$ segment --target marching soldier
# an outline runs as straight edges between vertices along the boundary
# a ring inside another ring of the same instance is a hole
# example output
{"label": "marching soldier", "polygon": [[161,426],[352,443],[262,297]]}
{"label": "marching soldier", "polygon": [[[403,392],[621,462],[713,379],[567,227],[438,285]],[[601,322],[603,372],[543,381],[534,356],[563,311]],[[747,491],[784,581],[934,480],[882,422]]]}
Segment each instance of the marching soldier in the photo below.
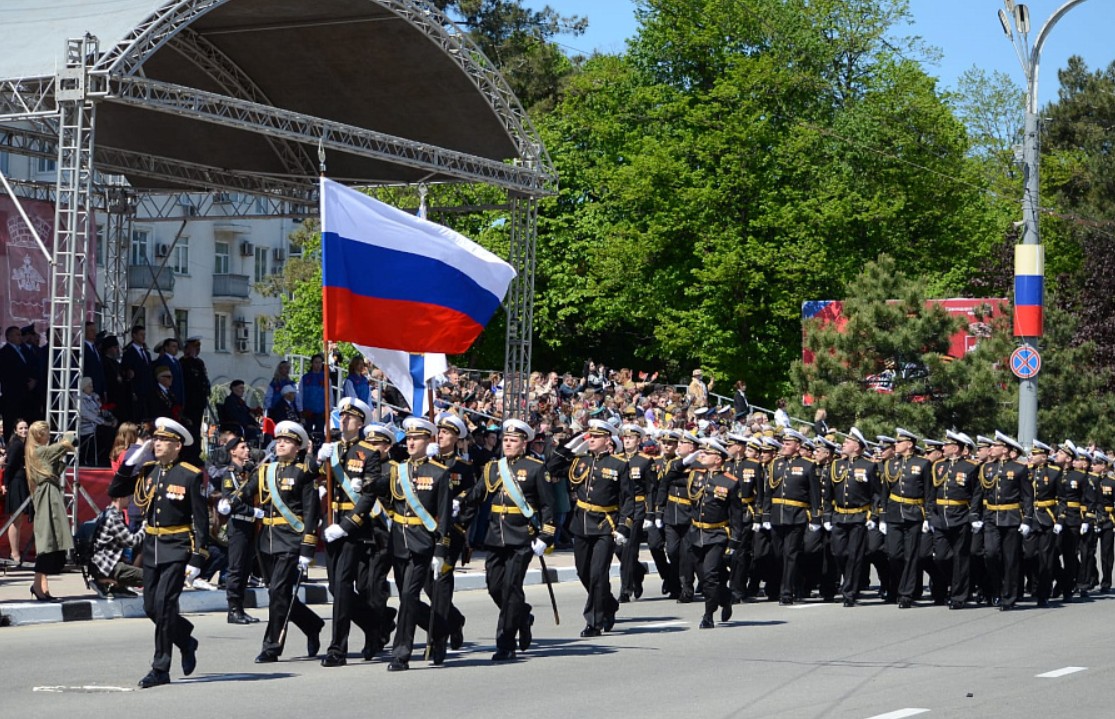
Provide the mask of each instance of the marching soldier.
{"label": "marching soldier", "polygon": [[516,635],[520,651],[529,648],[533,618],[522,587],[532,556],[541,556],[554,541],[553,502],[550,478],[543,462],[527,455],[528,446],[535,433],[529,424],[510,418],[503,423],[503,458],[488,462],[468,499],[470,506],[492,501],[486,538],[487,556],[485,567],[488,592],[499,609],[496,632],[497,650],[491,659],[497,663],[516,659]]}
{"label": "marching soldier", "polygon": [[178,460],[182,447],[192,445],[193,437],[180,423],[168,418],[156,418],[156,430],[149,440],[123,464],[111,482],[108,493],[111,498],[133,495],[133,503],[142,511],[146,527],[143,551],[144,612],[155,623],[155,651],[151,671],[138,682],[141,689],[170,683],[169,672],[173,647],[180,649],[183,675],[190,676],[196,667],[197,640],[192,635],[193,625],[180,615],[179,600],[184,580],[191,582],[198,577],[208,553],[207,549],[209,517],[207,501],[203,492],[204,476],[199,468]]}
{"label": "marching soldier", "polygon": [[311,451],[309,436],[299,423],[284,420],[275,427],[275,461],[262,464],[250,478],[219,503],[218,512],[229,515],[259,512],[263,527],[258,539],[258,549],[269,594],[268,621],[257,663],[275,663],[284,650],[286,616],[307,636],[307,657],[317,656],[320,646],[320,633],[324,626],[324,621],[295,595],[299,577],[308,570],[316,550],[320,503],[316,486],[317,467],[309,467],[309,460],[299,464],[298,455],[302,450]]}
{"label": "marching soldier", "polygon": [[[831,532],[822,522],[822,530],[806,534],[805,551],[807,556],[812,552],[815,556],[807,580],[807,587],[816,586],[823,601],[830,602],[834,600],[840,579],[840,572],[833,557],[831,543]],[[814,447],[813,458],[816,474],[820,483],[822,510],[828,503],[824,478],[829,475],[834,453],[841,448],[825,436],[818,436],[813,441]]]}
{"label": "marching soldier", "polygon": [[1113,565],[1115,565],[1115,478],[1110,471],[1111,459],[1101,451],[1097,450],[1094,454],[1094,470],[1099,477],[1096,484],[1097,514],[1095,533],[1098,537],[1100,552],[1100,565],[1102,573],[1099,579],[1101,591],[1106,594],[1111,587]]}
{"label": "marching soldier", "polygon": [[812,462],[797,455],[805,437],[798,432],[787,429],[784,433],[779,457],[771,464],[764,493],[763,508],[763,527],[771,530],[775,557],[781,564],[780,593],[779,605],[792,605],[800,588],[800,560],[806,530],[814,533],[820,529],[821,507],[819,482]]}
{"label": "marching soldier", "polygon": [[728,450],[716,439],[704,439],[698,460],[706,471],[692,473],[688,489],[693,515],[690,539],[694,560],[704,591],[704,613],[699,626],[703,629],[714,628],[713,615],[717,607],[721,608],[721,622],[729,621],[733,613],[730,593],[725,578],[726,558],[739,548],[742,525],[743,508],[738,499],[738,483],[736,478],[724,471],[724,462],[728,456]]}
{"label": "marching soldier", "polygon": [[1096,449],[1086,454],[1089,461],[1088,473],[1089,481],[1089,490],[1093,499],[1093,519],[1090,530],[1082,538],[1080,543],[1081,551],[1080,585],[1083,591],[1092,592],[1099,581],[1099,570],[1096,559],[1101,523],[1103,516],[1100,505],[1100,483],[1106,470],[1106,462],[1100,462],[1099,457],[1107,458],[1100,450]]}
{"label": "marching soldier", "polygon": [[1079,548],[1082,536],[1087,535],[1095,515],[1094,496],[1087,472],[1090,464],[1084,451],[1066,440],[1058,449],[1058,457],[1067,465],[1071,460],[1071,467],[1064,470],[1058,487],[1056,517],[1053,532],[1060,537],[1060,545],[1064,568],[1060,581],[1065,602],[1072,602],[1074,595],[1078,590],[1082,599],[1088,599],[1087,589],[1080,580]]}
{"label": "marching soldier", "polygon": [[1039,607],[1047,607],[1052,588],[1054,569],[1057,564],[1057,537],[1055,533],[1057,496],[1061,473],[1060,469],[1048,461],[1051,447],[1035,439],[1030,455],[1029,473],[1034,495],[1034,513],[1031,525],[1032,531],[1024,540],[1024,553],[1034,561],[1034,593]]}
{"label": "marching soldier", "polygon": [[758,458],[762,443],[758,437],[745,438],[741,435],[729,433],[727,447],[731,456],[725,467],[726,472],[738,479],[738,496],[741,507],[741,532],[738,536],[739,548],[731,554],[729,561],[729,584],[733,602],[737,603],[744,600],[748,592],[748,583],[752,568],[754,533],[753,528],[761,524],[761,504],[759,497],[764,476],[763,467]]}
{"label": "marching soldier", "polygon": [[677,581],[674,587],[678,593],[676,597],[671,592],[671,597],[682,603],[692,602],[694,594],[693,580],[694,568],[687,538],[691,527],[692,514],[691,503],[688,497],[689,471],[703,471],[690,469],[698,457],[695,453],[699,440],[689,432],[681,432],[677,446],[677,457],[659,477],[658,493],[655,504],[658,514],[663,521],[667,555],[671,568],[671,579],[676,575]]}
{"label": "marching soldier", "polygon": [[[982,605],[985,600],[990,604],[994,604],[993,599],[995,592],[991,590],[985,564],[984,553],[985,555],[984,540],[985,534],[981,531],[972,531],[972,536],[969,568],[970,582],[970,595],[974,600],[977,606]],[[991,451],[994,440],[983,435],[977,435],[975,439],[975,453],[968,459],[981,470],[983,465],[990,461]]]}
{"label": "marching soldier", "polygon": [[[244,600],[247,584],[254,560],[255,523],[257,518],[254,507],[245,505],[229,516],[227,525],[228,549],[228,569],[225,575],[228,609],[227,622],[231,624],[244,624],[257,623],[258,619],[247,614],[244,610]],[[224,448],[229,458],[229,465],[220,470],[221,493],[224,500],[230,500],[248,481],[255,467],[249,466],[250,448],[244,437],[234,435],[225,442]]]}
{"label": "marching soldier", "polygon": [[658,483],[654,475],[655,458],[640,451],[640,445],[646,437],[646,429],[636,424],[623,424],[620,429],[623,451],[618,457],[626,461],[634,495],[634,505],[630,539],[619,548],[621,567],[620,603],[627,603],[633,595],[637,599],[642,596],[645,570],[639,559],[639,551],[648,523],[648,497]]}
{"label": "marching soldier", "polygon": [[[895,570],[895,564],[890,551],[894,541],[887,538],[888,522],[881,520],[879,522],[871,521],[867,523],[868,538],[867,557],[869,564],[875,568],[879,581],[878,595],[886,603],[895,603],[899,600],[897,588],[901,577]],[[873,458],[877,465],[877,471],[881,477],[886,477],[889,469],[899,464],[896,454],[897,440],[888,436],[878,435],[874,451]],[[864,587],[867,584],[871,568],[866,568],[864,575]]]}
{"label": "marching soldier", "polygon": [[972,499],[978,483],[978,466],[967,457],[976,444],[967,435],[949,430],[943,448],[946,457],[932,466],[932,487],[929,504],[930,524],[934,533],[934,555],[939,573],[951,590],[948,603],[949,609],[962,609],[968,599],[970,586],[971,512]]}
{"label": "marching soldier", "polygon": [[[383,500],[392,523],[392,544],[394,555],[394,572],[400,603],[391,661],[387,671],[404,671],[409,669],[415,631],[421,611],[421,594],[430,579],[436,585],[452,567],[446,561],[450,543],[451,511],[450,480],[447,466],[428,455],[437,456],[438,446],[430,443],[437,432],[436,426],[427,419],[412,416],[403,421],[408,458],[385,466],[375,484],[375,493]],[[432,642],[431,661],[434,665],[443,664],[446,653],[446,605],[435,590],[429,612],[428,641]]]}
{"label": "marching soldier", "polygon": [[[365,659],[373,657],[382,642],[380,620],[369,603],[367,594],[379,591],[386,575],[390,554],[386,554],[389,543],[380,505],[374,491],[374,482],[379,476],[382,459],[379,450],[361,439],[363,425],[373,416],[370,407],[359,399],[344,397],[338,405],[341,418],[341,441],[324,443],[317,453],[318,464],[331,467],[332,522],[324,531],[330,589],[334,598],[332,636],[327,652],[321,663],[328,668],[347,664],[348,636],[353,620],[365,630]],[[367,582],[358,595],[355,587],[359,576]]]}
{"label": "marching soldier", "polygon": [[997,430],[985,462],[980,466],[979,483],[973,499],[972,522],[973,531],[984,535],[984,554],[987,583],[992,603],[1005,612],[1013,609],[1020,595],[1019,582],[1021,575],[1022,541],[1030,532],[1033,519],[1033,484],[1030,480],[1027,467],[1010,459],[1008,448],[1022,449],[1018,442]]}
{"label": "marching soldier", "polygon": [[675,463],[681,463],[681,458],[677,456],[677,447],[680,436],[677,430],[667,430],[660,431],[657,441],[661,449],[660,456],[654,460],[653,486],[648,487],[648,517],[651,521],[651,525],[647,530],[647,544],[659,575],[662,579],[662,593],[676,600],[680,595],[680,590],[677,565],[672,563],[668,557],[662,508],[658,505],[658,498],[662,488],[664,478]]}
{"label": "marching soldier", "polygon": [[586,622],[581,637],[595,637],[612,628],[618,603],[611,592],[609,575],[611,560],[616,546],[623,547],[628,540],[631,530],[635,496],[626,462],[612,454],[619,435],[612,425],[602,420],[589,420],[588,432],[555,451],[548,467],[553,474],[568,474],[571,490],[575,500],[574,514],[570,525],[574,538],[574,549],[577,574],[588,594],[583,612]]}
{"label": "marching soldier", "polygon": [[[919,564],[921,536],[931,530],[925,509],[932,490],[930,464],[914,452],[916,435],[899,427],[896,432],[896,456],[882,464],[882,509],[879,521],[879,530],[884,533],[891,574],[895,579],[898,604],[900,608],[908,608],[912,606],[920,572]],[[875,522],[867,521],[869,528]]]}
{"label": "marching soldier", "polygon": [[867,531],[866,525],[882,504],[881,498],[882,490],[876,464],[862,455],[868,444],[859,428],[853,427],[844,441],[842,449],[843,457],[832,462],[823,476],[823,492],[825,504],[825,525],[830,534],[833,557],[842,574],[840,589],[845,607],[855,607],[865,564]]}
{"label": "marching soldier", "polygon": [[757,459],[762,467],[761,481],[756,493],[755,514],[752,525],[752,565],[747,592],[748,596],[758,596],[761,582],[765,582],[765,594],[770,601],[778,595],[777,578],[780,570],[775,561],[772,543],[770,525],[763,521],[763,508],[771,466],[781,448],[781,443],[772,437],[764,436],[759,442]]}

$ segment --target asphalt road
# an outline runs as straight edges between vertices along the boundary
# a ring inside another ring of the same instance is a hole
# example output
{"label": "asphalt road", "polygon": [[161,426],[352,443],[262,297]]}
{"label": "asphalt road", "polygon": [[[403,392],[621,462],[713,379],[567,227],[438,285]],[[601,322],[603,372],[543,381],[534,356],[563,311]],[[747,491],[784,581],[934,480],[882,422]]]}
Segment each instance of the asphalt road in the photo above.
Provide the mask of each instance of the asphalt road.
{"label": "asphalt road", "polygon": [[[0,630],[1,716],[117,716],[172,717],[204,713],[240,716],[371,716],[384,710],[403,716],[501,717],[506,716],[553,717],[830,717],[834,718],[1112,716],[1107,675],[1115,666],[1110,636],[1115,619],[1115,597],[1100,597],[1091,603],[1003,613],[987,607],[953,611],[928,605],[902,610],[869,602],[855,608],[809,602],[786,608],[767,602],[739,605],[731,622],[711,630],[697,630],[702,607],[651,597],[623,606],[614,633],[595,639],[579,639],[584,592],[575,584],[556,587],[564,622],[555,628],[544,587],[529,587],[527,599],[535,605],[535,645],[514,664],[492,665],[495,608],[483,591],[459,593],[457,603],[468,618],[465,647],[439,668],[425,665],[418,647],[409,673],[387,673],[385,657],[368,664],[352,656],[347,667],[327,669],[310,660],[296,658],[260,667],[251,662],[260,647],[261,625],[231,626],[216,614],[192,617],[201,643],[197,673],[183,679],[176,655],[171,686],[134,691],[152,652],[152,627],[146,620],[133,619],[7,628]],[[294,628],[287,655],[304,652],[303,638]],[[359,647],[363,639],[355,628],[351,645]]]}

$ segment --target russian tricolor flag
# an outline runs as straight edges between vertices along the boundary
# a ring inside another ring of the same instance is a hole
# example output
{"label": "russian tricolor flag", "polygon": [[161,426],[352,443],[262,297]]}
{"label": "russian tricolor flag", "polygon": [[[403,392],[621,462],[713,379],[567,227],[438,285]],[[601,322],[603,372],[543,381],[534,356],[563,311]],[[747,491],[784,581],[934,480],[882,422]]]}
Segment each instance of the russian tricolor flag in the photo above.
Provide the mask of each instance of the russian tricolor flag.
{"label": "russian tricolor flag", "polygon": [[1042,337],[1043,331],[1044,245],[1035,244],[1021,244],[1015,246],[1015,287],[1014,310],[1014,336],[1019,337]]}
{"label": "russian tricolor flag", "polygon": [[328,341],[346,341],[361,345],[420,353],[460,354],[468,349],[500,305],[515,272],[509,264],[457,232],[388,205],[322,177],[321,194],[324,338]]}

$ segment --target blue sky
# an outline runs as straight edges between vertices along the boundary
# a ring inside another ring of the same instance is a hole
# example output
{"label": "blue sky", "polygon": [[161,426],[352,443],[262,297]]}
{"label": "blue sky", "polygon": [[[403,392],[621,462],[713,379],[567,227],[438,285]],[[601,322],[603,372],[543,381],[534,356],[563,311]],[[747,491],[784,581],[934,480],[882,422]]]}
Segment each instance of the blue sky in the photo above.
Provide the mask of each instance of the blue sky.
{"label": "blue sky", "polygon": [[[914,22],[903,34],[921,36],[927,43],[941,50],[942,57],[938,64],[926,66],[927,72],[940,78],[944,88],[953,89],[960,74],[974,65],[989,70],[1002,70],[1023,86],[1023,75],[1013,50],[1002,32],[996,13],[1003,6],[1001,0],[909,0]],[[1105,67],[1115,59],[1115,3],[1110,0],[1088,0],[1067,13],[1049,34],[1042,56],[1038,100],[1043,104],[1056,97],[1057,70],[1064,67],[1070,54],[1081,54],[1091,69]],[[589,29],[583,36],[556,39],[569,51],[618,53],[625,49],[625,40],[635,33],[634,3],[630,0],[545,0],[549,5],[563,14],[589,17]],[[1031,0],[1028,4],[1031,15],[1031,42],[1047,18],[1062,4],[1064,0]]]}

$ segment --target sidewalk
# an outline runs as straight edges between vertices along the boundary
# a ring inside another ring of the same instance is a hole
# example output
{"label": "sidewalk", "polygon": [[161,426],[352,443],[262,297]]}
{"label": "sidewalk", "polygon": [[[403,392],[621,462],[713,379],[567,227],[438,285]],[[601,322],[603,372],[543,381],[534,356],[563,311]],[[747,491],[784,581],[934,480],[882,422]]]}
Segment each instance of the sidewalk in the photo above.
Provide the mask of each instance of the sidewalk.
{"label": "sidewalk", "polygon": [[[54,603],[35,601],[30,595],[30,586],[34,575],[32,565],[25,564],[21,569],[8,568],[6,574],[0,573],[0,626],[17,626],[46,623],[144,617],[142,598],[101,599],[86,586],[79,571],[68,571],[62,575],[49,578],[50,593],[63,601]],[[187,589],[181,595],[180,606],[183,613],[224,612],[228,610],[225,592]],[[319,554],[298,594],[308,604],[330,604],[332,599],[327,586],[324,554]],[[469,565],[455,568],[455,591],[485,590],[484,552],[476,551]],[[577,581],[572,550],[556,551],[544,557],[553,583]],[[248,589],[245,599],[245,608],[262,608],[268,605],[267,588]],[[524,582],[526,586],[542,584],[543,580],[538,561],[534,559]],[[611,568],[612,578],[619,578],[619,561],[614,559]],[[391,580],[393,595],[395,583]]]}

